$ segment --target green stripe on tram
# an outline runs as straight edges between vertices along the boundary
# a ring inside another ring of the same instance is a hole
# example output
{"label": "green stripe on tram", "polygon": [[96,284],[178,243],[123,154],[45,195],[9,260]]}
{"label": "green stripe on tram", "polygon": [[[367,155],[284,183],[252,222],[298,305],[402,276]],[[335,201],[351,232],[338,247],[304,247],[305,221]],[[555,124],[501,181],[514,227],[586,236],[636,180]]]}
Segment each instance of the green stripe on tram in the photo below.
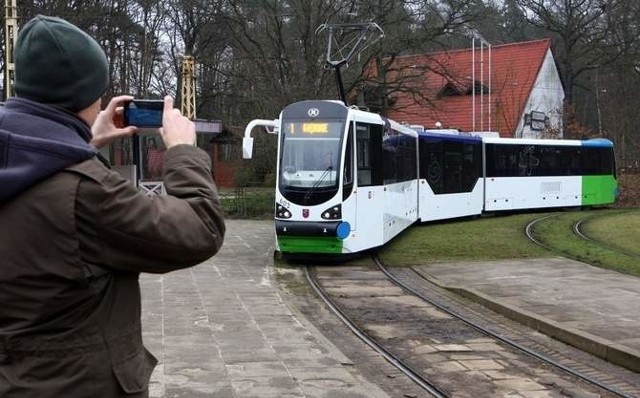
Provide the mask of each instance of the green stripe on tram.
{"label": "green stripe on tram", "polygon": [[335,237],[314,237],[292,236],[278,236],[278,245],[281,252],[296,253],[318,253],[341,254],[343,249],[343,241]]}
{"label": "green stripe on tram", "polygon": [[603,204],[615,203],[617,187],[617,181],[612,175],[606,175],[604,176],[582,176],[582,205],[585,206]]}

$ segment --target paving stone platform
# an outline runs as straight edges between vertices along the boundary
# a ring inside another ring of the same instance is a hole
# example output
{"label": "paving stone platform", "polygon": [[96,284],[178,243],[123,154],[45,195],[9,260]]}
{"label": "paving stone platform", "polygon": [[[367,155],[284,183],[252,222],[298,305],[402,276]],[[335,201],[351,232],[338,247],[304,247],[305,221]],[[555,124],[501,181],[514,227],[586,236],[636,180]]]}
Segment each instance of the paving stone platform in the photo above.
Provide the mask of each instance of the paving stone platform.
{"label": "paving stone platform", "polygon": [[511,318],[553,337],[621,366],[640,373],[640,278],[611,271],[564,258],[548,258],[478,262],[436,264],[414,267],[424,276],[438,284],[481,303]]}
{"label": "paving stone platform", "polygon": [[[353,397],[387,397],[386,393],[360,375],[347,358],[292,306],[287,304],[278,289],[273,272],[273,221],[227,220],[228,231],[223,248],[215,257],[195,267],[162,275],[141,275],[143,302],[143,337],[146,345],[160,361],[151,378],[150,393],[151,398],[248,397]],[[640,279],[561,258],[536,259],[424,265],[414,268],[437,284],[462,294],[549,335],[570,343],[612,362],[640,373]]]}
{"label": "paving stone platform", "polygon": [[388,396],[377,386],[370,383],[355,371],[350,361],[309,322],[283,301],[272,274],[274,232],[272,221],[227,220],[227,233],[223,247],[215,257],[195,267],[162,275],[142,274],[141,279],[143,302],[143,338],[146,346],[160,360],[150,382],[150,397],[166,398],[235,397],[247,398],[252,397],[306,397],[383,398]]}

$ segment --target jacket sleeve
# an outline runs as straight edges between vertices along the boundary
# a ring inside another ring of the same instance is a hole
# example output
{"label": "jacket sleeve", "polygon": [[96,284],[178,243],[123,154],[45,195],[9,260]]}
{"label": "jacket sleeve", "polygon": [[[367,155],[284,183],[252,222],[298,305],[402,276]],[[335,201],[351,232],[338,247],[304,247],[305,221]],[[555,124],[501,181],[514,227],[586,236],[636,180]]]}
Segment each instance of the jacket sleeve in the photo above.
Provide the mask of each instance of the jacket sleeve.
{"label": "jacket sleeve", "polygon": [[211,176],[209,156],[202,150],[186,145],[178,145],[166,151],[163,163],[163,182],[168,195],[149,197],[117,173],[108,169],[95,160],[91,163],[80,164],[75,171],[90,177],[80,180],[76,197],[76,215],[81,255],[88,264],[131,272],[163,273],[197,264],[209,258],[219,250],[223,242],[225,226],[216,188]]}

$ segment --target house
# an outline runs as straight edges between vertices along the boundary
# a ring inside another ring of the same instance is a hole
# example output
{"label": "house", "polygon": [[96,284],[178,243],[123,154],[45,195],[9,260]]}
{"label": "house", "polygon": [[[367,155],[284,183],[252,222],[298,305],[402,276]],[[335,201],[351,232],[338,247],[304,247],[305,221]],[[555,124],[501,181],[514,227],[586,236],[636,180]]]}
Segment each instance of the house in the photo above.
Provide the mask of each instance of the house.
{"label": "house", "polygon": [[[397,56],[386,70],[385,81],[388,108],[386,116],[399,122],[423,126],[427,129],[439,128],[466,131],[493,131],[504,137],[540,138],[545,137],[562,137],[562,110],[564,92],[551,50],[549,39],[491,46],[487,46],[417,55]],[[380,73],[371,73],[370,77],[376,78]]]}

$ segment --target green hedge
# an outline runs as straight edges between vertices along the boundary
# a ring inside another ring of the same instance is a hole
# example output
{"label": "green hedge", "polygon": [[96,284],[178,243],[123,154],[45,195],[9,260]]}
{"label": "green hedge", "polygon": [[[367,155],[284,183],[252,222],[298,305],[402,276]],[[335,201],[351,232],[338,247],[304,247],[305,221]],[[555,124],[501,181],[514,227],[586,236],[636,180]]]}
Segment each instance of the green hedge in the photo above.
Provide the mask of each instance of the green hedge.
{"label": "green hedge", "polygon": [[275,195],[273,189],[250,189],[238,189],[228,192],[222,192],[220,196],[221,204],[227,218],[250,218],[269,219],[273,217],[274,211],[274,205]]}

